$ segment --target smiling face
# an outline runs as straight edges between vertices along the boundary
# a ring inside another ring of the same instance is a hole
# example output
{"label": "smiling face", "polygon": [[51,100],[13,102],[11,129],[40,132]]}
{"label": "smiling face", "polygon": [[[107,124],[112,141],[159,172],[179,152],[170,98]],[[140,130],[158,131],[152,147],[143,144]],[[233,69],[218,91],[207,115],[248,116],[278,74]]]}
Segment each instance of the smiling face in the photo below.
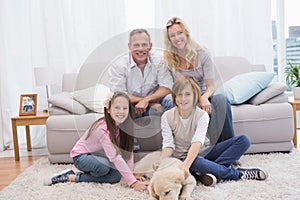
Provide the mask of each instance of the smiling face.
{"label": "smiling face", "polygon": [[128,99],[122,96],[120,96],[115,98],[110,107],[108,110],[108,112],[113,120],[115,121],[116,125],[120,125],[122,123],[127,119],[129,112],[129,104]]}
{"label": "smiling face", "polygon": [[187,36],[183,29],[182,28],[179,24],[175,24],[167,28],[168,34],[168,36],[173,46],[179,50],[183,50],[187,43]]}
{"label": "smiling face", "polygon": [[147,63],[147,58],[151,49],[152,45],[152,44],[149,37],[146,33],[142,32],[144,33],[136,33],[130,37],[130,42],[128,45],[129,48],[131,52],[133,59],[138,66],[141,65],[143,65]]}
{"label": "smiling face", "polygon": [[176,95],[176,104],[181,111],[188,112],[193,110],[195,105],[194,100],[194,93],[191,85],[189,84],[188,84],[180,91]]}

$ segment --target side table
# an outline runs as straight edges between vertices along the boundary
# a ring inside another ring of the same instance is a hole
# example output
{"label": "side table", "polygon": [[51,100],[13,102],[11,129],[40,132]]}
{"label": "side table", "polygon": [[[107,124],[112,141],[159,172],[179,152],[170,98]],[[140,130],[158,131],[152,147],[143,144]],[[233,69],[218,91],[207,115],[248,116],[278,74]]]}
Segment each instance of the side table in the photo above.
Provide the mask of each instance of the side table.
{"label": "side table", "polygon": [[300,99],[295,99],[292,97],[290,97],[288,101],[292,106],[293,110],[294,122],[294,135],[293,139],[294,147],[297,148],[297,112],[295,111],[300,110]]}
{"label": "side table", "polygon": [[31,145],[30,127],[28,126],[33,125],[42,125],[46,124],[46,121],[49,116],[49,113],[47,112],[37,112],[37,114],[32,116],[21,116],[13,117],[11,118],[12,124],[13,139],[14,145],[14,149],[15,161],[19,161],[20,160],[19,151],[18,137],[17,130],[17,126],[25,126],[26,130],[27,152],[28,150],[28,152],[32,150]]}

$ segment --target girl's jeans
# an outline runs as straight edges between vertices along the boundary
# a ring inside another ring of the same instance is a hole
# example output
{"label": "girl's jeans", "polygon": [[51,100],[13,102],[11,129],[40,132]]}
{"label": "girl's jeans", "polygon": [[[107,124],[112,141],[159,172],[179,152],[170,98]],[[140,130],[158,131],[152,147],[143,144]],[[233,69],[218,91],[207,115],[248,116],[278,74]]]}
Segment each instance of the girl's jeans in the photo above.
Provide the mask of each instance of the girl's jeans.
{"label": "girl's jeans", "polygon": [[82,155],[75,156],[73,159],[75,167],[81,171],[83,171],[76,174],[76,182],[88,182],[107,183],[111,183],[111,184],[119,182],[121,179],[121,175],[119,172],[111,162],[109,162],[107,158],[94,155],[90,154],[80,154]]}

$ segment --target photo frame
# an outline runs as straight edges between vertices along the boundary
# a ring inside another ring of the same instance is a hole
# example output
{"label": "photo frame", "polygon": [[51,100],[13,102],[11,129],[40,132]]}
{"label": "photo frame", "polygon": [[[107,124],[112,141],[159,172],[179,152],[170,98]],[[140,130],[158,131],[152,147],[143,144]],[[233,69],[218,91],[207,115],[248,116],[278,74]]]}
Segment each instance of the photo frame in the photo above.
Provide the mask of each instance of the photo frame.
{"label": "photo frame", "polygon": [[20,96],[20,100],[19,115],[22,116],[36,115],[37,109],[37,94],[21,94]]}

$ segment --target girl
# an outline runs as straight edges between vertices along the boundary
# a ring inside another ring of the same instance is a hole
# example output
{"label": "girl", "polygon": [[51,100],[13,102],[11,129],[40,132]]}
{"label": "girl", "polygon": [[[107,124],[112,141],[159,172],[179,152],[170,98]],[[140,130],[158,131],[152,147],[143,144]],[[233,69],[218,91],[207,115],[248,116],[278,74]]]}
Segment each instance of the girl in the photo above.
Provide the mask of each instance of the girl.
{"label": "girl", "polygon": [[163,144],[161,158],[173,156],[182,160],[183,160],[182,169],[188,172],[190,171],[196,178],[198,180],[207,186],[213,186],[217,180],[233,180],[246,179],[265,180],[267,177],[267,173],[257,168],[247,169],[237,168],[239,169],[231,168],[230,166],[234,161],[239,159],[246,151],[250,145],[249,139],[244,135],[239,135],[218,143],[212,146],[209,140],[206,136],[206,133],[209,122],[209,117],[207,113],[198,107],[200,89],[198,83],[194,78],[187,76],[181,76],[174,82],[172,98],[175,103],[175,107],[165,112],[162,116],[162,120],[161,124],[162,128]]}
{"label": "girl", "polygon": [[214,95],[215,88],[214,83],[215,78],[213,61],[208,51],[193,40],[190,35],[188,28],[182,20],[176,17],[172,17],[166,24],[165,44],[165,49],[164,56],[165,64],[169,67],[174,80],[181,75],[188,75],[194,77],[197,81],[201,89],[201,93],[199,95],[199,106],[210,115],[211,121],[208,130],[208,135],[212,143],[216,143],[230,138],[234,136],[232,121],[231,105],[227,98],[221,94]]}
{"label": "girl", "polygon": [[136,190],[141,191],[145,190],[147,186],[140,183],[137,179],[144,181],[144,178],[136,177],[133,174],[133,137],[128,133],[132,133],[133,129],[131,104],[128,96],[122,92],[115,92],[112,97],[108,100],[108,104],[104,109],[104,118],[101,118],[92,124],[90,128],[85,133],[78,141],[70,152],[70,155],[73,159],[75,167],[82,171],[75,174],[73,170],[68,170],[50,178],[45,181],[45,185],[50,185],[63,182],[82,182],[115,183],[119,182],[122,176],[124,178],[128,185]]}

